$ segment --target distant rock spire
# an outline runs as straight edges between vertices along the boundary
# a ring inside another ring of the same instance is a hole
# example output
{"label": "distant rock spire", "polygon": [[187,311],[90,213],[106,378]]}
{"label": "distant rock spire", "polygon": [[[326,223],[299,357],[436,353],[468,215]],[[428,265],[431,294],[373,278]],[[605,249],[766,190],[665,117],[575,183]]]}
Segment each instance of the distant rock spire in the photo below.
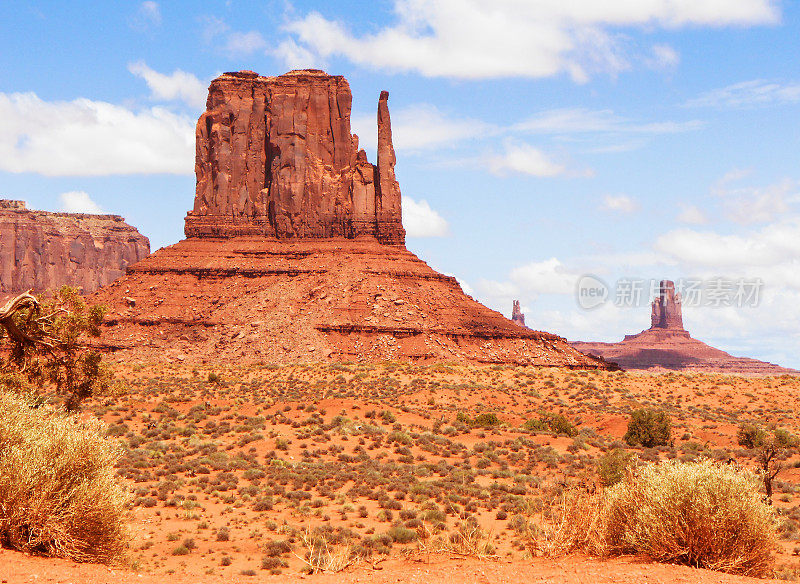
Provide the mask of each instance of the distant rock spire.
{"label": "distant rock spire", "polygon": [[674,282],[669,280],[661,280],[660,285],[659,296],[653,300],[651,310],[651,329],[659,329],[684,330],[682,321],[681,298],[680,294],[676,294],[675,289]]}
{"label": "distant rock spire", "polygon": [[525,315],[522,313],[519,300],[513,300],[512,307],[512,315],[511,320],[516,324],[523,327],[526,327],[525,320]]}

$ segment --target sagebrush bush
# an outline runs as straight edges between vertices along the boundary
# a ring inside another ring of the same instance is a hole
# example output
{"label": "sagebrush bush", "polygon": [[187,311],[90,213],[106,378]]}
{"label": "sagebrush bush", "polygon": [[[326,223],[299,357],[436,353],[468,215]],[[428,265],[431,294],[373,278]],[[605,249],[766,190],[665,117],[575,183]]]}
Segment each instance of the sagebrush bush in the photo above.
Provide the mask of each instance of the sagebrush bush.
{"label": "sagebrush bush", "polygon": [[531,548],[546,553],[567,553],[577,549],[596,554],[643,553],[660,562],[676,563],[743,575],[762,577],[770,573],[777,544],[775,514],[772,507],[764,503],[758,475],[751,471],[707,460],[696,462],[666,461],[629,469],[622,481],[596,495],[576,491],[567,497],[551,522],[534,533]]}
{"label": "sagebrush bush", "polygon": [[117,446],[105,437],[103,424],[95,420],[83,420],[47,406],[37,406],[31,399],[0,391],[0,545],[27,552],[68,558],[77,561],[109,562],[121,556],[127,541],[126,520],[127,493],[116,480],[114,466],[120,454]]}
{"label": "sagebrush bush", "polygon": [[671,419],[668,414],[650,409],[640,409],[632,412],[624,439],[630,446],[640,445],[649,448],[662,445],[667,445],[671,443]]}
{"label": "sagebrush bush", "polygon": [[657,561],[680,563],[715,570],[752,576],[766,576],[770,570],[776,545],[776,522],[774,510],[763,502],[760,479],[754,472],[707,460],[691,463],[670,461],[644,466],[609,490],[609,532],[611,545],[620,550],[647,554]]}
{"label": "sagebrush bush", "polygon": [[574,424],[565,416],[559,413],[554,414],[547,412],[543,412],[538,419],[531,419],[526,421],[523,425],[524,428],[532,432],[536,432],[549,431],[561,435],[561,434],[573,437],[577,435],[578,431]]}

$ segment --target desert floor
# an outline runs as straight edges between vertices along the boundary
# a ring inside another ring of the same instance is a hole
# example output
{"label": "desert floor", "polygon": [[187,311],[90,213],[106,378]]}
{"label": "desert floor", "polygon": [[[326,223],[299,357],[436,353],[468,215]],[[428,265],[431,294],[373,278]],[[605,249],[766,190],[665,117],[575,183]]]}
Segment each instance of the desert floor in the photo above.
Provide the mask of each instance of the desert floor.
{"label": "desert floor", "polygon": [[[125,563],[109,567],[33,557],[0,550],[0,581],[7,582],[232,582],[313,580],[323,582],[744,582],[750,579],[685,567],[655,564],[644,558],[593,559],[580,556],[553,559],[538,557],[529,533],[566,488],[597,488],[597,461],[615,448],[625,448],[643,460],[712,458],[753,467],[753,454],[736,445],[737,424],[748,420],[800,432],[798,417],[800,378],[757,378],[702,374],[636,374],[496,366],[416,365],[389,363],[201,368],[154,365],[117,367],[124,386],[119,395],[87,402],[83,415],[101,417],[123,450],[117,472],[132,492],[131,543]],[[800,455],[785,459],[772,497],[782,519],[775,577],[795,580],[800,573]],[[642,406],[665,411],[672,416],[674,445],[649,449],[628,447],[622,440],[630,411]],[[576,436],[524,428],[524,422],[560,412],[574,424]],[[355,553],[360,559],[337,574],[307,575],[306,557],[313,548],[331,571],[340,567]],[[473,426],[464,420],[495,413],[501,425]]]}

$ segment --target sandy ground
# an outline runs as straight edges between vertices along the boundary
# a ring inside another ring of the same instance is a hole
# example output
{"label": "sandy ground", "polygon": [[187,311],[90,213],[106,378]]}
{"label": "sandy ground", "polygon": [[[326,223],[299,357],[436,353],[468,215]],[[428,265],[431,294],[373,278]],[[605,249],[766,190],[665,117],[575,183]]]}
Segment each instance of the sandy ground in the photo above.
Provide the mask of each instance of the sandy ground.
{"label": "sandy ground", "polygon": [[[735,443],[738,422],[750,420],[800,433],[800,380],[793,377],[755,378],[715,375],[647,375],[549,370],[536,368],[344,364],[336,366],[246,367],[137,366],[118,371],[127,384],[124,394],[87,403],[82,415],[102,417],[125,453],[117,466],[122,481],[132,493],[131,538],[124,566],[109,567],[34,557],[0,549],[0,584],[22,582],[82,583],[141,582],[202,583],[267,581],[467,583],[478,582],[748,582],[753,580],[679,566],[653,564],[642,557],[602,560],[579,557],[531,560],[518,520],[528,517],[521,500],[547,504],[559,490],[596,482],[598,461],[619,446],[646,460],[714,458],[753,466],[753,460]],[[773,499],[783,523],[776,569],[787,580],[800,574],[800,459],[796,452],[784,461]],[[385,541],[392,528],[431,529],[434,537],[446,538],[475,520],[500,560],[481,561],[440,554],[420,555],[418,541]],[[304,529],[328,529],[328,538],[346,534],[339,546],[371,557],[339,574],[303,575]],[[654,449],[628,448],[622,441],[631,409],[653,406],[672,415],[674,445]],[[576,436],[527,430],[523,423],[544,413],[562,413],[576,426]],[[471,417],[495,412],[501,423],[488,429],[457,422],[461,413]],[[273,555],[268,548],[279,543],[291,546]]]}
{"label": "sandy ground", "polygon": [[0,550],[0,583],[72,584],[153,584],[167,581],[171,584],[184,584],[274,582],[289,584],[301,582],[314,582],[320,584],[343,584],[360,583],[385,584],[403,582],[414,584],[499,584],[523,582],[530,584],[583,584],[594,583],[637,584],[641,583],[692,584],[718,583],[741,584],[756,582],[779,582],[779,580],[762,580],[685,567],[651,563],[639,558],[626,557],[605,561],[576,556],[556,560],[536,559],[526,562],[483,561],[442,556],[391,559],[381,563],[376,570],[369,563],[362,563],[342,573],[309,575],[297,574],[270,575],[258,572],[255,576],[234,575],[230,576],[189,576],[178,572],[167,577],[92,564],[78,564],[63,560],[32,557],[16,552]]}

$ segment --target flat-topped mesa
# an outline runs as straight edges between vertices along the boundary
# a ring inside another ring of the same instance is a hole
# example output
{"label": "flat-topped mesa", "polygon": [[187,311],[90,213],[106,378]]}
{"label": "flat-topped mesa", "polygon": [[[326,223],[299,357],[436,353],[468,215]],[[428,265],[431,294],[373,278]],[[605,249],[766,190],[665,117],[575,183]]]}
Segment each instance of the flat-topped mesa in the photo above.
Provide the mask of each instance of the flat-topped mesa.
{"label": "flat-topped mesa", "polygon": [[402,226],[400,190],[394,174],[395,160],[387,102],[388,92],[381,92],[378,108],[378,165],[370,164],[350,128],[352,96],[348,82],[341,76],[331,76],[319,70],[299,70],[275,77],[262,77],[251,71],[226,73],[211,82],[206,110],[199,119],[196,131],[196,167],[197,183],[194,207],[186,217],[185,232],[189,238],[222,238],[252,236],[281,239],[304,239],[373,237],[383,244],[404,245],[405,232]]}
{"label": "flat-topped mesa", "polygon": [[680,331],[685,331],[682,320],[681,301],[680,294],[676,294],[675,290],[674,281],[662,280],[660,283],[659,296],[653,300],[651,308],[651,329],[664,329]]}
{"label": "flat-topped mesa", "polygon": [[31,289],[38,293],[68,285],[82,288],[84,292],[91,292],[121,277],[127,268],[149,254],[149,240],[117,215],[102,215],[75,213],[48,212],[28,209],[23,201],[1,199],[0,204],[0,296],[19,293]]}

